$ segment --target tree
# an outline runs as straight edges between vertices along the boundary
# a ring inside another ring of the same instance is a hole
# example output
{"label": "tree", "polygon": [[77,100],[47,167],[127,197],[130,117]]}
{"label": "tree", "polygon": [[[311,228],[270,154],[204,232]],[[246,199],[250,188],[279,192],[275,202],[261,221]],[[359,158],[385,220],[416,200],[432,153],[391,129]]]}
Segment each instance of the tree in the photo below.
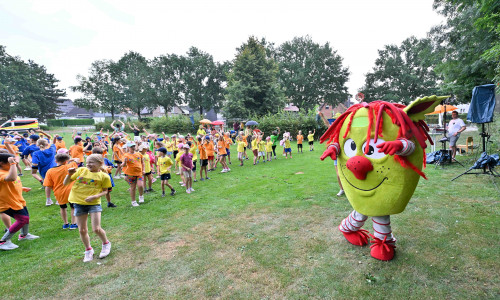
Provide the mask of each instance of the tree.
{"label": "tree", "polygon": [[26,116],[29,111],[29,117],[33,117],[42,120],[53,118],[58,111],[58,103],[63,101],[58,99],[66,94],[64,91],[57,88],[58,81],[53,74],[48,73],[45,67],[37,64],[33,61],[29,60],[25,62],[18,57],[13,57],[6,52],[4,46],[0,46],[0,118],[9,119],[19,116]]}
{"label": "tree", "polygon": [[435,64],[432,45],[430,39],[418,39],[414,37],[410,37],[402,42],[401,46],[393,45],[386,45],[383,50],[379,50],[379,56],[375,62],[375,66],[372,71],[366,75],[365,84],[361,89],[368,101],[379,100],[393,101],[408,104],[413,100],[422,96],[436,94],[438,89],[437,84],[440,79],[433,70]]}
{"label": "tree", "polygon": [[268,113],[276,113],[284,107],[285,103],[285,97],[277,81],[278,69],[277,63],[266,54],[266,50],[263,45],[259,43],[255,37],[250,37],[248,41],[240,48],[234,62],[231,70],[228,75],[228,81],[225,95],[226,101],[224,108],[225,114],[229,117],[241,118],[248,117],[252,115],[262,116]]}
{"label": "tree", "polygon": [[342,58],[330,47],[329,43],[322,45],[313,42],[310,36],[304,37],[295,37],[292,41],[288,41],[284,43],[277,49],[275,57],[279,65],[279,81],[283,88],[286,96],[293,104],[306,111],[311,109],[315,106],[325,102],[333,106],[344,101],[349,96],[346,84],[348,80],[349,74],[348,68],[342,66]]}
{"label": "tree", "polygon": [[95,109],[101,112],[109,112],[114,120],[115,114],[119,113],[125,108],[123,99],[121,94],[119,93],[117,81],[117,64],[111,60],[99,60],[92,63],[89,72],[89,76],[85,77],[81,75],[76,76],[79,83],[79,85],[71,87],[74,92],[79,92],[83,93],[83,97],[75,100],[75,105],[89,109]]}
{"label": "tree", "polygon": [[141,111],[146,108],[153,108],[154,106],[151,100],[153,97],[154,93],[152,81],[152,69],[147,59],[137,52],[129,51],[131,52],[125,54],[117,63],[117,77],[118,89],[124,100],[124,105],[129,109],[138,115],[139,121],[141,118]]}
{"label": "tree", "polygon": [[499,79],[499,69],[500,49],[499,35],[500,31],[499,24],[500,16],[499,12],[500,4],[494,0],[476,1],[436,0],[433,8],[446,18],[446,24],[433,27],[429,33],[442,60],[436,67],[436,72],[443,76],[443,81],[440,87],[443,92],[455,94],[459,102],[470,102],[471,92],[474,86],[493,82],[495,76]]}
{"label": "tree", "polygon": [[185,88],[182,79],[185,66],[185,60],[183,57],[172,54],[167,55],[163,55],[155,58],[152,63],[152,81],[153,87],[152,102],[156,105],[163,107],[165,111],[165,116],[168,116],[168,112],[173,107],[178,106],[184,102],[184,92]]}
{"label": "tree", "polygon": [[187,53],[187,57],[185,57],[185,67],[182,76],[182,80],[185,86],[185,99],[187,103],[191,108],[195,108],[199,110],[200,115],[202,115],[204,109],[207,111],[213,108],[218,108],[223,99],[223,84],[225,80],[225,75],[222,71],[222,66],[213,61],[213,57],[209,54],[201,51],[195,47],[191,47]]}

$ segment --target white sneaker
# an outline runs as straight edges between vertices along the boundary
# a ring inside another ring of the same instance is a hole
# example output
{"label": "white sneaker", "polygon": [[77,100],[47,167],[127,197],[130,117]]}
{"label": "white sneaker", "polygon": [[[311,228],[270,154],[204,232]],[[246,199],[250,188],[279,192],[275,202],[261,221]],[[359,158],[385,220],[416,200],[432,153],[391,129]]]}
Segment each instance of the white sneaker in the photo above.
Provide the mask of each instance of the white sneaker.
{"label": "white sneaker", "polygon": [[109,255],[111,248],[111,242],[106,243],[108,244],[104,244],[102,245],[102,249],[100,253],[99,258],[103,258]]}
{"label": "white sneaker", "polygon": [[139,196],[139,201],[137,202],[141,203],[144,203],[144,196]]}
{"label": "white sneaker", "polygon": [[40,237],[29,233],[25,236],[19,235],[18,239],[19,241],[28,240],[32,240],[37,239]]}
{"label": "white sneaker", "polygon": [[32,169],[29,167],[27,167],[23,170],[25,171],[29,171]]}
{"label": "white sneaker", "polygon": [[93,257],[94,251],[92,248],[91,250],[85,251],[84,254],[85,255],[83,261],[84,262],[89,262],[93,260]]}
{"label": "white sneaker", "polygon": [[117,179],[121,179],[121,177],[119,176],[115,176],[112,178]]}
{"label": "white sneaker", "polygon": [[14,244],[13,244],[11,240],[7,240],[6,242],[0,245],[0,250],[7,250],[5,251],[12,250],[18,248],[18,246]]}
{"label": "white sneaker", "polygon": [[190,194],[191,192],[189,188],[188,190],[187,188],[186,193]]}
{"label": "white sneaker", "polygon": [[190,191],[192,192],[196,191],[192,188],[190,188]]}
{"label": "white sneaker", "polygon": [[221,173],[225,173],[228,172],[227,169],[223,169],[221,172]]}
{"label": "white sneaker", "polygon": [[341,189],[337,194],[337,196],[341,196],[345,194],[344,190]]}
{"label": "white sneaker", "polygon": [[46,199],[46,206],[50,206],[54,203],[53,202],[50,198],[48,199]]}
{"label": "white sneaker", "polygon": [[232,170],[229,168],[226,169],[228,173],[230,171]]}
{"label": "white sneaker", "polygon": [[132,204],[133,207],[136,207],[140,205],[135,201],[133,201]]}

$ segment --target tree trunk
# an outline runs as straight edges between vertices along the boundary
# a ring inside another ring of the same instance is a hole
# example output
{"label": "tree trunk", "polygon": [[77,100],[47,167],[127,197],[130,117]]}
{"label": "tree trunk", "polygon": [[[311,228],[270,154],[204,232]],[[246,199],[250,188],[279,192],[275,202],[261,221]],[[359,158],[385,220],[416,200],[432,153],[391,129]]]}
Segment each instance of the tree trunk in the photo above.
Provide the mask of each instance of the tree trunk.
{"label": "tree trunk", "polygon": [[203,119],[203,107],[201,106],[199,107],[200,113],[200,118]]}

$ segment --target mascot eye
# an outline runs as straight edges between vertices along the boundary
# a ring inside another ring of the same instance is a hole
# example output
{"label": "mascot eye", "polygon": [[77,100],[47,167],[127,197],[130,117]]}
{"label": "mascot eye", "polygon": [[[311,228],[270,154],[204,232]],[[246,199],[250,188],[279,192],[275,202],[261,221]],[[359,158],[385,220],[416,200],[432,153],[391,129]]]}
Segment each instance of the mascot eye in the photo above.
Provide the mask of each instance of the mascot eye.
{"label": "mascot eye", "polygon": [[[369,144],[369,149],[367,153],[366,154],[367,157],[374,159],[379,159],[384,157],[387,155],[384,153],[380,153],[378,152],[379,148],[377,148],[378,145],[385,142],[384,140],[379,138],[375,144],[374,139],[370,139]],[[365,142],[362,147],[362,149],[363,153],[364,153],[366,145],[366,142]]]}
{"label": "mascot eye", "polygon": [[344,146],[344,152],[348,157],[352,157],[356,155],[357,149],[355,142],[351,139],[349,139],[345,141]]}

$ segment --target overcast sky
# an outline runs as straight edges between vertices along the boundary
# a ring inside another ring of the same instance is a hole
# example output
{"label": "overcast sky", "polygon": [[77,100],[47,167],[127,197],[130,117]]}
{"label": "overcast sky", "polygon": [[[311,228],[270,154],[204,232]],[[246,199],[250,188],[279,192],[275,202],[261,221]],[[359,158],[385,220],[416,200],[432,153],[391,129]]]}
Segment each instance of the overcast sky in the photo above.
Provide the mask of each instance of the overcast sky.
{"label": "overcast sky", "polygon": [[[344,64],[351,72],[348,88],[352,95],[364,84],[364,75],[371,70],[377,57],[377,50],[388,44],[398,44],[411,35],[424,38],[431,27],[444,20],[432,10],[432,0],[309,0],[305,1],[283,0],[194,0],[164,1],[142,0],[138,1],[118,0],[69,1],[65,0],[23,1],[0,1],[0,44],[6,46],[9,54],[32,60],[43,65],[60,80],[60,89],[77,84],[76,74],[87,75],[91,63],[96,60],[105,59],[117,60],[125,53],[131,50],[139,52],[149,59],[159,55],[169,53],[184,54],[191,45],[213,55],[216,61],[233,60],[238,47],[252,35],[265,38],[278,45],[297,36],[310,35],[315,42],[323,44],[327,42],[344,58]],[[67,90],[69,98],[78,96]]]}

